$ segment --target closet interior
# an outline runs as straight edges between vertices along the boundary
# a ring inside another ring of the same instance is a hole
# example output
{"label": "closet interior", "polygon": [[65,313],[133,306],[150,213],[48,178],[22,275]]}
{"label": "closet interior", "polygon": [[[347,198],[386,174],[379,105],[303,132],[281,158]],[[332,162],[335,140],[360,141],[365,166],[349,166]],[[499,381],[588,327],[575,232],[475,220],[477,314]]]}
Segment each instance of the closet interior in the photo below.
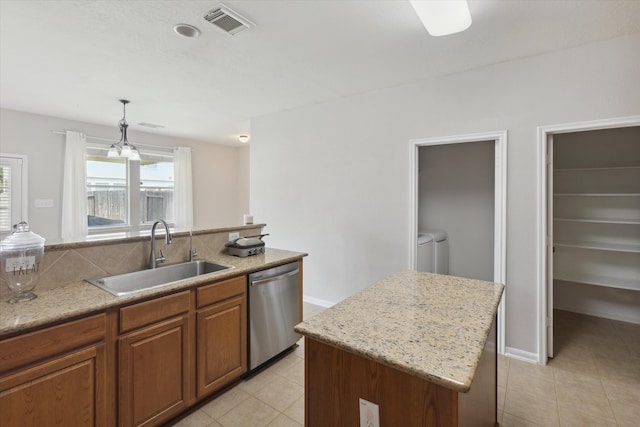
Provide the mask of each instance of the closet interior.
{"label": "closet interior", "polygon": [[553,135],[552,163],[553,167],[553,286],[554,308],[634,323],[640,323],[640,126],[556,134]]}

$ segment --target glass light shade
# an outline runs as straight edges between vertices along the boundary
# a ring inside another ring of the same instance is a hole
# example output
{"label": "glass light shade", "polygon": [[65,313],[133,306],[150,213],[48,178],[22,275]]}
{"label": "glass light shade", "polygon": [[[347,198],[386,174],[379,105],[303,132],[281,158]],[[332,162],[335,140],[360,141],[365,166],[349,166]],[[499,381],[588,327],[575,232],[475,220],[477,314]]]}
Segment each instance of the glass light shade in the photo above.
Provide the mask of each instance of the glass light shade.
{"label": "glass light shade", "polygon": [[139,152],[137,149],[138,148],[133,147],[131,151],[131,154],[129,158],[130,161],[139,161],[141,160]]}
{"label": "glass light shade", "polygon": [[119,157],[118,149],[115,144],[112,144],[109,149],[107,155],[108,158],[114,158]]}
{"label": "glass light shade", "polygon": [[471,25],[472,21],[468,5],[466,0],[409,0],[415,11],[430,35],[435,36],[442,36],[464,31]]}
{"label": "glass light shade", "polygon": [[131,157],[132,153],[132,150],[130,144],[126,143],[122,146],[120,153],[120,156],[123,157],[127,158]]}

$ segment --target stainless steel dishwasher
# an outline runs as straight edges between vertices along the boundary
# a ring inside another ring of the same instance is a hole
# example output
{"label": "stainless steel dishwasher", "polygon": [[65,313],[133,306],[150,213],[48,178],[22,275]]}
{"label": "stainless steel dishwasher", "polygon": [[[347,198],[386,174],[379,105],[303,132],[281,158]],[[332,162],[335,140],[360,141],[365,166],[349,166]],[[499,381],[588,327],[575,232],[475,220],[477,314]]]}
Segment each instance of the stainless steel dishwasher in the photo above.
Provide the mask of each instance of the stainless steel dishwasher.
{"label": "stainless steel dishwasher", "polygon": [[298,263],[294,262],[254,273],[249,275],[249,333],[250,337],[249,346],[249,370],[252,370],[294,345],[302,336],[294,331],[294,326],[301,321],[300,316],[300,296]]}

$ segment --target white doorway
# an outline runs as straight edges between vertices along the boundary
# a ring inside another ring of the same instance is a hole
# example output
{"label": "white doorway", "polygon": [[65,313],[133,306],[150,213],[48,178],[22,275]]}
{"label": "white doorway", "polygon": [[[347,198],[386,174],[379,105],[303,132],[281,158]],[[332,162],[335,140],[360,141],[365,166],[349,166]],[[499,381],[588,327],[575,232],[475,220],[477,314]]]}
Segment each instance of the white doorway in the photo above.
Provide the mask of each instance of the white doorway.
{"label": "white doorway", "polygon": [[[409,265],[410,270],[416,268],[417,239],[419,228],[418,206],[419,202],[419,160],[421,147],[455,144],[478,143],[485,144],[489,141],[494,141],[494,171],[493,230],[493,271],[492,280],[497,283],[505,284],[506,268],[506,167],[507,157],[506,152],[507,130],[492,132],[411,140],[410,145],[411,150],[410,161],[410,184],[411,192],[410,199],[411,203]],[[498,352],[505,353],[505,315],[506,311],[505,302],[506,289],[499,307],[498,338]]]}
{"label": "white doorway", "polygon": [[[588,224],[595,224],[599,227],[619,227],[614,223],[623,224],[629,221],[605,217],[575,215],[575,212],[566,216],[566,199],[576,199],[578,206],[582,205],[584,212],[602,212],[602,208],[597,205],[583,201],[589,199],[606,199],[603,206],[610,210],[615,206],[614,200],[623,197],[629,201],[628,195],[604,191],[595,192],[572,190],[559,190],[559,203],[554,221],[554,134],[557,138],[563,134],[631,127],[640,125],[640,116],[597,121],[538,127],[538,241],[538,349],[537,362],[546,365],[548,358],[554,356],[553,338],[554,278],[587,284],[606,285],[585,277],[577,278],[578,269],[573,267],[560,269],[554,267],[554,223],[558,221],[571,223],[573,227],[595,227]],[[559,245],[568,251],[611,251],[628,252],[628,249],[622,250],[622,245],[614,241],[603,244],[589,238],[567,239],[563,236]],[[610,167],[594,167],[584,168],[575,166],[568,169],[559,169],[563,175],[571,174],[574,182],[589,180],[584,174],[620,172],[622,168]],[[593,270],[597,267],[593,261],[595,255],[582,256],[579,260]],[[603,259],[604,255],[597,255],[598,263]]]}

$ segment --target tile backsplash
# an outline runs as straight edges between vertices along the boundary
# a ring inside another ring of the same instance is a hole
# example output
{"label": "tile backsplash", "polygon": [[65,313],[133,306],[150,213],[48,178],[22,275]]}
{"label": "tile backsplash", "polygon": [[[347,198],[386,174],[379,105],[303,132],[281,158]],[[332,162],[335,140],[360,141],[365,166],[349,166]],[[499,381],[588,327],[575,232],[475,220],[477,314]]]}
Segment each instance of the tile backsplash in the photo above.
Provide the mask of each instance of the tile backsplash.
{"label": "tile backsplash", "polygon": [[[111,275],[127,273],[148,267],[150,251],[150,238],[135,237],[137,238],[124,238],[120,240],[89,243],[85,242],[56,245],[52,249],[45,248],[43,263],[40,267],[40,275],[35,291],[52,288],[71,282]],[[261,234],[264,223],[251,226],[243,226],[232,229],[226,228],[201,231],[194,231],[192,246],[197,252],[197,259],[205,259],[212,258],[224,251],[230,231],[239,231],[241,236],[249,236]],[[172,244],[168,245],[164,243],[164,231],[156,236],[156,251],[162,250],[168,264],[189,261],[189,233],[174,233]],[[0,298],[9,297],[10,291],[4,280],[0,277]]]}

